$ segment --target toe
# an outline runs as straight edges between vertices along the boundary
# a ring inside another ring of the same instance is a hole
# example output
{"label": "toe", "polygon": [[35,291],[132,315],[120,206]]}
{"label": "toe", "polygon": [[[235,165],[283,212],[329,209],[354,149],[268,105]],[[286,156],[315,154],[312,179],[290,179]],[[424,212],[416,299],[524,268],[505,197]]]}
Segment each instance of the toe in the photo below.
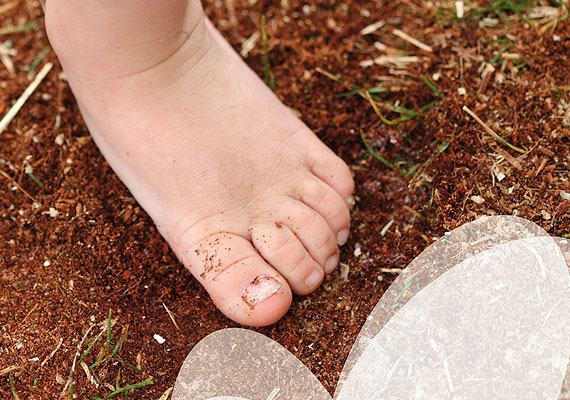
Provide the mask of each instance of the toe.
{"label": "toe", "polygon": [[265,259],[284,276],[294,293],[301,295],[305,295],[314,291],[321,283],[324,276],[324,271],[322,266],[314,260],[289,227],[278,222],[264,222],[254,226],[252,232],[252,241],[254,245]]}
{"label": "toe", "polygon": [[338,244],[342,245],[346,243],[348,237],[350,222],[350,214],[348,206],[345,200],[334,190],[328,185],[310,173],[309,176],[304,180],[300,186],[299,193],[300,200],[307,205],[318,212],[325,220],[328,224],[334,235]]}
{"label": "toe", "polygon": [[257,326],[265,326],[273,323],[280,319],[289,309],[292,298],[291,291],[285,279],[263,259],[248,240],[240,236],[224,233],[220,233],[208,236],[196,243],[188,246],[182,261],[188,266],[193,274],[208,292],[217,307],[229,318],[244,325]]}
{"label": "toe", "polygon": [[279,209],[274,222],[287,226],[300,241],[313,259],[324,268],[327,273],[332,272],[337,265],[339,260],[339,254],[335,236],[324,218],[316,211],[302,202],[290,199]]}
{"label": "toe", "polygon": [[346,163],[331,150],[323,144],[319,143],[318,150],[312,153],[310,163],[312,172],[319,178],[333,188],[349,206],[351,202],[350,197],[354,190],[354,184],[351,172]]}

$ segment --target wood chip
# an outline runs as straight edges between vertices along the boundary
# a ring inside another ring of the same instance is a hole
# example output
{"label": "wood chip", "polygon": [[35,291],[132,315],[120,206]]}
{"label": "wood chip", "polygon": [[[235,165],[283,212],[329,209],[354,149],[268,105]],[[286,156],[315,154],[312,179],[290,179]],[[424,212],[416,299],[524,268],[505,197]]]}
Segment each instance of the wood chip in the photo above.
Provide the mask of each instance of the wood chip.
{"label": "wood chip", "polygon": [[340,263],[339,265],[340,275],[341,279],[345,282],[349,281],[348,280],[348,276],[350,269],[349,265],[345,263]]}
{"label": "wood chip", "polygon": [[61,134],[58,134],[55,139],[55,143],[59,146],[62,146],[64,143],[65,136],[62,132]]}
{"label": "wood chip", "polygon": [[484,93],[487,88],[489,82],[492,75],[495,71],[495,67],[491,64],[484,61],[480,68],[482,68],[481,76],[482,80],[480,85],[478,89],[478,94]]}
{"label": "wood chip", "polygon": [[0,44],[0,55],[15,56],[18,54],[16,49],[11,48],[6,45],[7,44],[1,43]]}
{"label": "wood chip", "polygon": [[260,35],[260,31],[255,31],[249,38],[243,42],[240,54],[243,58],[247,57],[250,52],[255,46],[255,42],[259,39]]}
{"label": "wood chip", "polygon": [[360,31],[360,34],[363,35],[368,35],[373,33],[385,25],[385,22],[383,21],[378,21],[374,23],[367,26]]}
{"label": "wood chip", "polygon": [[359,243],[357,243],[356,242],[355,247],[353,254],[355,257],[359,257],[362,253],[361,247]]}
{"label": "wood chip", "polygon": [[382,237],[385,236],[385,235],[393,224],[394,224],[395,221],[392,218],[383,228],[380,233]]}
{"label": "wood chip", "polygon": [[392,32],[393,34],[415,46],[425,51],[429,52],[433,52],[433,51],[432,47],[416,39],[404,32],[398,29],[394,29]]}
{"label": "wood chip", "polygon": [[464,16],[464,4],[463,0],[458,0],[460,1],[455,1],[456,13],[456,15],[458,19],[462,19]]}
{"label": "wood chip", "polygon": [[11,76],[15,76],[15,67],[13,62],[9,55],[3,54],[0,53],[0,60],[7,70]]}
{"label": "wood chip", "polygon": [[10,45],[4,43],[0,43],[0,61],[5,67],[8,71],[11,76],[15,76],[15,67],[13,62],[10,56],[16,56],[18,51],[8,46]]}
{"label": "wood chip", "polygon": [[56,382],[61,385],[62,385],[66,382],[65,381],[62,376],[58,373],[57,373],[55,377]]}
{"label": "wood chip", "polygon": [[373,44],[376,49],[380,51],[386,51],[390,49],[390,47],[389,47],[383,43],[377,41]]}
{"label": "wood chip", "polygon": [[485,199],[482,197],[478,195],[473,195],[475,196],[471,196],[471,200],[477,204],[481,205],[482,204],[485,202]]}
{"label": "wood chip", "polygon": [[499,19],[486,17],[487,18],[483,18],[479,23],[479,26],[484,27],[496,27],[499,23]]}
{"label": "wood chip", "polygon": [[500,182],[506,177],[506,176],[499,166],[495,164],[491,169],[492,172],[494,177]]}
{"label": "wood chip", "polygon": [[528,15],[528,18],[533,19],[546,18],[544,17],[557,18],[560,14],[563,8],[559,7],[542,6],[540,7],[536,7],[532,9]]}
{"label": "wood chip", "polygon": [[505,60],[509,60],[514,61],[521,60],[521,55],[518,53],[503,53],[501,56],[501,58]]}
{"label": "wood chip", "polygon": [[394,274],[400,274],[403,270],[404,269],[398,268],[380,268],[381,272],[385,273]]}
{"label": "wood chip", "polygon": [[363,68],[370,67],[374,65],[374,60],[365,60],[360,62],[359,61],[359,66]]}
{"label": "wood chip", "polygon": [[174,387],[170,387],[163,393],[159,399],[160,400],[167,400]]}
{"label": "wood chip", "polygon": [[560,192],[561,197],[565,200],[570,201],[570,193],[563,191]]}
{"label": "wood chip", "polygon": [[399,57],[395,56],[381,56],[374,59],[374,63],[378,65],[382,65],[382,66],[390,64],[398,65],[402,65],[412,63],[416,63],[421,61],[420,57],[414,56],[403,56]]}

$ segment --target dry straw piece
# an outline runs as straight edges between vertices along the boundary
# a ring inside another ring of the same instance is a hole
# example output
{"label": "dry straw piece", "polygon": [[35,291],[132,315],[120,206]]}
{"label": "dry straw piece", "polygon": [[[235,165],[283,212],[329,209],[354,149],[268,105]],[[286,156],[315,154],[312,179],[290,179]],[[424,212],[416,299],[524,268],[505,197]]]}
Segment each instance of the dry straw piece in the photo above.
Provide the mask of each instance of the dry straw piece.
{"label": "dry straw piece", "polygon": [[11,366],[0,370],[0,376],[6,375],[13,371],[20,369],[21,367],[14,365]]}
{"label": "dry straw piece", "polygon": [[425,51],[429,52],[433,52],[433,48],[430,46],[416,39],[404,32],[398,29],[394,29],[392,32],[393,34],[419,48]]}
{"label": "dry straw piece", "polygon": [[34,79],[10,109],[5,115],[0,122],[0,134],[2,134],[7,127],[23,106],[29,98],[34,92],[43,80],[53,67],[53,63],[46,63]]}
{"label": "dry straw piece", "polygon": [[486,124],[472,111],[466,106],[463,106],[463,111],[467,112],[472,118],[482,126],[487,133],[488,133],[499,142],[508,147],[524,155],[527,151],[511,144],[506,141],[500,136],[495,132]]}
{"label": "dry straw piece", "polygon": [[381,28],[385,25],[385,22],[383,21],[378,21],[374,23],[367,26],[360,31],[360,34],[363,35],[368,35],[375,32],[376,31]]}

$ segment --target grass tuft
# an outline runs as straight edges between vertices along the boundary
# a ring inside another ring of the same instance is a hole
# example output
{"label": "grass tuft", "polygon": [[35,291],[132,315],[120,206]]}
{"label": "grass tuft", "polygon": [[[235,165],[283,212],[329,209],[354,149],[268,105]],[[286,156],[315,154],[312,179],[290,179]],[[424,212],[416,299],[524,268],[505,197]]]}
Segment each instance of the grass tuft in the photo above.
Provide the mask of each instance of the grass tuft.
{"label": "grass tuft", "polygon": [[[119,364],[134,370],[137,373],[142,373],[140,368],[123,360],[120,354],[123,345],[129,334],[128,330],[128,326],[123,326],[117,323],[120,328],[122,326],[122,334],[115,344],[113,340],[116,336],[117,331],[113,329],[112,311],[109,311],[106,326],[102,327],[101,331],[91,339],[88,338],[89,331],[87,331],[81,343],[89,343],[88,347],[83,353],[75,365],[81,365],[87,358],[92,358],[94,353],[97,353],[95,361],[91,365],[87,367],[90,371],[97,369],[104,372],[107,366]],[[121,389],[119,385],[121,370],[119,370],[116,381],[113,386],[116,390],[103,398],[94,396],[89,398],[96,400],[103,400],[111,398],[119,394],[123,394],[126,399],[130,390],[146,386],[153,384],[151,377],[139,383],[127,385]],[[70,375],[69,398],[73,399],[75,383],[73,375],[74,369],[72,368]],[[104,335],[107,337],[103,344],[101,339]],[[95,348],[99,348],[98,352],[94,352]],[[100,346],[96,346],[99,342]]]}

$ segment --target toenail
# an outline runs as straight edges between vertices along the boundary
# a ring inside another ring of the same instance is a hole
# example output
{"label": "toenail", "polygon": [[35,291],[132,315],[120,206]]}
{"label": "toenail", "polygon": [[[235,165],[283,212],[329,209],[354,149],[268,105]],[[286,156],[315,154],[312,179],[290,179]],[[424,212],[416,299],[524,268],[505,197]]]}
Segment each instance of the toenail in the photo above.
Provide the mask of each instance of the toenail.
{"label": "toenail", "polygon": [[347,199],[346,201],[349,206],[353,207],[356,203],[355,199],[353,195],[350,195]]}
{"label": "toenail", "polygon": [[307,287],[311,288],[315,287],[318,283],[320,283],[322,279],[324,274],[322,269],[319,268],[314,270],[306,280],[305,283]]}
{"label": "toenail", "polygon": [[339,260],[339,256],[337,252],[336,254],[332,256],[326,261],[325,266],[325,272],[330,274],[330,273],[334,271],[334,270],[338,264]]}
{"label": "toenail", "polygon": [[277,292],[283,285],[283,284],[273,277],[269,276],[258,276],[245,287],[242,294],[242,300],[252,309],[259,303],[265,300]]}
{"label": "toenail", "polygon": [[349,234],[349,230],[347,229],[343,229],[345,230],[340,231],[337,236],[337,241],[338,245],[343,245],[347,242]]}

